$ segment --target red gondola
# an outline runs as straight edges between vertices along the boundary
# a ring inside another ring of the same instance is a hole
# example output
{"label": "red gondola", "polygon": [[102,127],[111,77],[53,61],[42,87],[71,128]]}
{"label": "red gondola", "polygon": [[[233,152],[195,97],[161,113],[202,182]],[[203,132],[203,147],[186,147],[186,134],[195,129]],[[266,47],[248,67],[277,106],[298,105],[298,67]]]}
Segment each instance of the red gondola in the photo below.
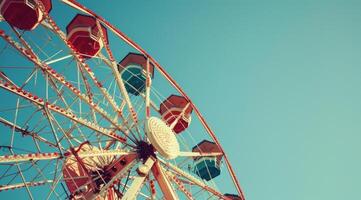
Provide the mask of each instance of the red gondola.
{"label": "red gondola", "polygon": [[[101,36],[102,33],[100,32],[94,17],[80,14],[77,14],[68,25],[66,28],[67,32],[67,38],[69,42],[71,42],[77,52],[78,52],[85,58],[90,58],[98,54],[104,45]],[[108,43],[107,30],[103,25],[99,25],[103,28],[102,29],[106,42]]]}
{"label": "red gondola", "polygon": [[[36,28],[39,23],[43,20],[43,14],[40,9],[33,0],[3,0],[0,4],[0,10],[3,17],[10,25],[22,30],[32,30]],[[40,0],[44,7],[47,13],[49,13],[52,7],[51,0]]]}
{"label": "red gondola", "polygon": [[[178,134],[179,133],[185,130],[189,125],[191,121],[191,114],[193,109],[192,108],[189,104],[188,100],[181,96],[175,95],[170,95],[160,106],[160,113],[162,116],[162,118],[170,127],[174,121],[178,118],[179,118],[178,122],[174,125],[173,131]],[[183,112],[183,116],[180,116],[182,113]],[[186,109],[184,107],[188,106]]]}

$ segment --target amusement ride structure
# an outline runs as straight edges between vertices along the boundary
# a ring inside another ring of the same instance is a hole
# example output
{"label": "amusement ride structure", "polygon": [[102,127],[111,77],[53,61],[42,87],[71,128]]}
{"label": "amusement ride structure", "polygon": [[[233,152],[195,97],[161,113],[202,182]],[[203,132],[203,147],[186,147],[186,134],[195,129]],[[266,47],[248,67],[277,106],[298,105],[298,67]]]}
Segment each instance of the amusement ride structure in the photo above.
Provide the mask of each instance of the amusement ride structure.
{"label": "amusement ride structure", "polygon": [[73,0],[52,1],[48,0],[0,0],[0,85],[1,91],[0,126],[0,198],[19,197],[26,199],[91,199],[102,200],[125,199],[223,199],[233,200],[245,199],[234,171],[224,151],[212,130],[190,99],[165,69],[137,44],[102,17]]}

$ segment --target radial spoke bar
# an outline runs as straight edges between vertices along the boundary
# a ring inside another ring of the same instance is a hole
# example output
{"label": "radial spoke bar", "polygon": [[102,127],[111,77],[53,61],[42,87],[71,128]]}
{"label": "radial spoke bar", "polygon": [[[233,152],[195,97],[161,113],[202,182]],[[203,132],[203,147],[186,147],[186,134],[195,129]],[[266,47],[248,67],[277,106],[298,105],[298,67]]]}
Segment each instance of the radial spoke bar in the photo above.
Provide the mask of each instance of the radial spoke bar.
{"label": "radial spoke bar", "polygon": [[[79,98],[83,100],[86,103],[93,109],[96,111],[117,128],[127,135],[128,130],[126,130],[122,127],[103,109],[96,104],[86,95],[81,93],[79,89],[78,89],[69,82],[65,80],[65,78],[49,66],[45,64],[40,62],[39,60],[34,54],[23,48],[13,40],[1,30],[0,31],[0,36],[2,37],[10,44],[21,53],[25,56],[32,62],[41,69],[47,74],[58,81],[58,82],[62,84],[67,88],[74,94]],[[114,100],[113,101],[115,104]]]}
{"label": "radial spoke bar", "polygon": [[[152,101],[149,97],[149,102],[151,107],[157,112],[159,112],[159,108],[158,107],[154,102],[155,101]],[[146,99],[146,95],[142,93],[139,95],[141,96],[145,99],[144,100]]]}
{"label": "radial spoke bar", "polygon": [[153,165],[152,170],[153,174],[159,185],[164,195],[165,199],[170,199],[175,200],[179,199],[167,176],[163,168],[159,163],[159,161],[155,161],[157,162]]}
{"label": "radial spoke bar", "polygon": [[[48,107],[45,106],[44,109],[44,113],[48,120],[51,130],[52,134],[53,132],[54,139],[58,145],[57,144],[58,149],[62,156],[63,155],[63,151],[62,148],[63,150],[61,143],[59,141],[58,135],[57,135],[54,124],[53,125],[53,120],[57,123],[58,123],[55,119],[54,117],[50,117],[50,115],[51,115],[49,110]],[[71,146],[72,146],[71,142],[69,139],[68,141],[70,145]],[[66,134],[63,135],[66,136]],[[66,137],[67,139],[69,138],[67,137]]]}
{"label": "radial spoke bar", "polygon": [[147,58],[146,69],[146,92],[145,96],[146,112],[146,117],[149,118],[150,116],[150,91],[151,85],[152,81],[151,83],[150,67],[150,63],[149,58]]}
{"label": "radial spoke bar", "polygon": [[117,63],[115,61],[114,57],[110,48],[107,42],[100,24],[98,20],[97,19],[97,24],[99,31],[101,35],[102,41],[105,47],[106,51],[109,56],[111,64],[110,66],[112,70],[112,72],[116,80],[116,82],[120,91],[126,102],[130,112],[133,120],[136,124],[138,123],[138,119],[137,114],[134,109],[129,97],[129,95],[126,89],[122,78],[121,77],[117,67]]}
{"label": "radial spoke bar", "polygon": [[140,190],[150,171],[155,162],[155,160],[153,157],[149,157],[146,162],[138,168],[138,171],[140,175],[136,177],[135,178],[132,183],[132,184],[123,197],[122,200],[132,200],[136,199],[137,195]]}
{"label": "radial spoke bar", "polygon": [[124,177],[128,172],[135,164],[138,161],[136,160],[137,156],[138,155],[134,154],[132,156],[128,156],[127,163],[127,165],[125,166],[121,166],[117,163],[120,163],[123,158],[121,158],[117,161],[114,163],[116,163],[114,167],[112,167],[118,170],[113,174],[111,175],[112,179],[102,187],[99,193],[89,195],[91,196],[86,198],[87,199],[96,200],[98,197],[103,195],[104,193],[104,192],[108,191],[109,188],[114,185],[114,182]]}
{"label": "radial spoke bar", "polygon": [[26,187],[33,187],[40,186],[44,185],[48,183],[52,183],[54,181],[50,180],[44,180],[46,181],[32,182],[26,182],[25,184],[23,183],[8,185],[4,185],[0,186],[0,192],[3,191],[9,190],[18,189]]}
{"label": "radial spoke bar", "polygon": [[98,87],[100,91],[105,98],[111,105],[115,111],[118,111],[119,107],[116,103],[112,96],[108,93],[105,87],[103,87],[102,83],[97,79],[91,69],[85,62],[85,61],[79,53],[75,50],[73,45],[68,41],[66,36],[64,32],[62,32],[58,25],[55,22],[45,10],[42,4],[38,4],[39,7],[48,23],[52,28],[53,32],[55,32],[69,49],[71,50],[74,57],[77,62],[84,70],[92,80],[96,87]]}
{"label": "radial spoke bar", "polygon": [[57,104],[51,104],[47,102],[45,104],[44,100],[36,96],[31,94],[31,93],[16,87],[7,83],[4,83],[0,82],[0,87],[21,97],[41,107],[47,106],[48,109],[61,115],[71,120],[89,128],[102,134],[117,140],[123,143],[127,140],[124,138],[109,130],[99,126],[93,123],[88,121],[88,120],[77,117],[76,115],[67,111],[61,107],[56,105]]}
{"label": "radial spoke bar", "polygon": [[35,161],[40,160],[48,160],[57,159],[61,158],[61,155],[59,153],[55,152],[53,153],[44,153],[26,154],[18,154],[10,155],[0,156],[0,164],[4,163],[21,162],[33,160]]}
{"label": "radial spoke bar", "polygon": [[193,176],[186,172],[174,165],[168,162],[166,162],[160,159],[158,159],[159,161],[171,169],[178,174],[182,176],[190,181],[194,184],[197,185],[202,188],[206,190],[216,196],[222,199],[224,198],[223,194],[222,194],[216,190],[205,184],[201,181]]}
{"label": "radial spoke bar", "polygon": [[170,126],[171,129],[173,129],[176,125],[180,119],[182,116],[183,118],[183,116],[185,112],[188,108],[190,105],[190,103],[187,103],[187,104],[183,109],[182,111],[172,123]]}
{"label": "radial spoke bar", "polygon": [[179,152],[181,153],[177,156],[186,157],[211,157],[222,156],[223,154],[224,153],[218,152],[209,152],[211,153],[205,152]]}
{"label": "radial spoke bar", "polygon": [[126,150],[122,150],[118,149],[119,150],[101,150],[98,152],[80,152],[78,153],[79,157],[83,158],[86,157],[106,156],[114,156],[131,155],[136,155],[136,152],[134,152]]}
{"label": "radial spoke bar", "polygon": [[167,174],[178,186],[179,190],[180,190],[186,195],[187,199],[192,200],[194,199],[191,193],[186,189],[184,185],[177,177],[177,176],[169,172]]}
{"label": "radial spoke bar", "polygon": [[[106,65],[108,65],[110,68],[112,64],[111,64],[107,58],[105,58],[105,56],[101,54],[101,51],[99,54],[100,59],[102,59]],[[155,103],[150,99],[149,98],[150,104],[150,106],[157,112],[159,112],[159,109]],[[140,95],[144,100],[146,99],[146,95],[144,93],[140,93]]]}
{"label": "radial spoke bar", "polygon": [[72,57],[72,55],[65,55],[67,56],[63,56],[63,57],[48,61],[45,63],[48,65],[61,61]]}
{"label": "radial spoke bar", "polygon": [[16,132],[21,132],[23,135],[30,136],[37,140],[45,143],[53,147],[57,147],[57,145],[51,142],[40,136],[37,133],[24,129],[17,125],[1,117],[0,118],[0,123],[4,123],[3,124],[12,128],[14,127]]}
{"label": "radial spoke bar", "polygon": [[[145,197],[145,199],[150,200],[153,198],[141,192],[137,193],[141,196]],[[129,186],[121,182],[119,182],[120,185],[124,187],[126,188],[124,189],[128,189],[129,187]]]}
{"label": "radial spoke bar", "polygon": [[[51,152],[53,153],[40,153],[20,154],[10,155],[0,156],[0,164],[5,163],[19,162],[30,161],[47,160],[60,159],[64,158],[60,154],[56,152]],[[102,150],[98,152],[80,152],[79,151],[78,156],[82,158],[89,157],[94,157],[111,156],[115,156],[128,155],[135,154],[137,153],[125,150]],[[69,157],[74,156],[69,152],[67,152],[63,154],[65,157]]]}

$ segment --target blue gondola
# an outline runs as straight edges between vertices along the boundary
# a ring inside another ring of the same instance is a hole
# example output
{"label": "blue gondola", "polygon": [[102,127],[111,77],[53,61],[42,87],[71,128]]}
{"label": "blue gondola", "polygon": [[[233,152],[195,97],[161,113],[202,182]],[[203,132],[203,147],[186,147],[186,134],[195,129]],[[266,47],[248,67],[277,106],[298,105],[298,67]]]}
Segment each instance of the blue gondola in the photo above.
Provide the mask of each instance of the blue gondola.
{"label": "blue gondola", "polygon": [[199,158],[194,164],[194,173],[196,174],[203,179],[207,180],[208,181],[220,175],[221,169],[220,171],[220,166],[217,162],[217,161],[216,157],[201,157],[203,158]]}
{"label": "blue gondola", "polygon": [[231,200],[242,200],[240,196],[239,195],[226,193],[225,195],[224,193],[224,196]]}
{"label": "blue gondola", "polygon": [[128,92],[134,95],[138,96],[139,94],[144,92],[145,88],[146,77],[145,72],[141,66],[137,65],[128,65],[122,72],[121,76],[125,84],[125,87]]}
{"label": "blue gondola", "polygon": [[[133,95],[137,96],[145,91],[146,85],[146,78],[147,60],[145,56],[141,54],[133,53],[129,53],[128,55],[123,58],[120,62],[118,66],[118,69],[121,75],[121,77],[124,82],[127,92]],[[149,71],[151,78],[153,78],[154,68],[153,64],[151,63],[150,62]]]}
{"label": "blue gondola", "polygon": [[[221,160],[223,156],[219,155],[220,156],[205,157],[199,156],[201,157],[194,157],[194,173],[198,175],[201,178],[208,181],[218,176],[221,172],[220,168]],[[221,153],[221,149],[213,142],[206,140],[204,140],[192,148],[193,153],[194,152],[207,153]]]}

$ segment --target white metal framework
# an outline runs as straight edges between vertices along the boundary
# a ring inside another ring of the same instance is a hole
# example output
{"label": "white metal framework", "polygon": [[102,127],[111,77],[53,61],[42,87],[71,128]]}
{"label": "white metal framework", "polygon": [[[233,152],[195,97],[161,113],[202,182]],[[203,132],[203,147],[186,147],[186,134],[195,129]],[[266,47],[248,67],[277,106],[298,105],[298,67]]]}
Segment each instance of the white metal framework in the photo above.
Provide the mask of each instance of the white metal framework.
{"label": "white metal framework", "polygon": [[[0,16],[0,91],[1,95],[0,120],[0,194],[21,191],[26,191],[24,198],[35,199],[231,199],[226,193],[236,193],[239,199],[245,199],[235,173],[215,135],[190,99],[157,61],[123,33],[101,17],[77,2],[69,0],[54,1],[51,13],[46,11],[41,1],[35,0],[35,5],[41,12],[44,19],[38,27],[31,31],[23,31],[14,27]],[[78,52],[68,39],[64,29],[63,19],[54,17],[58,6],[70,13],[81,13],[95,18],[103,48],[90,59]],[[146,76],[144,90],[138,96],[128,93],[129,82],[123,78],[119,70],[119,61],[127,49],[143,56],[146,60],[146,66],[142,73]],[[169,92],[178,94],[188,100],[187,104],[171,124],[166,124],[159,113],[159,106],[168,96]],[[209,181],[203,180],[194,171],[194,159],[202,157],[211,158],[221,158],[221,175]],[[172,130],[189,107],[195,111],[190,127],[180,134],[175,134]],[[192,151],[192,147],[207,138],[218,146],[220,152],[200,152]],[[107,33],[102,30],[103,25],[106,29]],[[150,72],[153,65],[155,72]]]}

